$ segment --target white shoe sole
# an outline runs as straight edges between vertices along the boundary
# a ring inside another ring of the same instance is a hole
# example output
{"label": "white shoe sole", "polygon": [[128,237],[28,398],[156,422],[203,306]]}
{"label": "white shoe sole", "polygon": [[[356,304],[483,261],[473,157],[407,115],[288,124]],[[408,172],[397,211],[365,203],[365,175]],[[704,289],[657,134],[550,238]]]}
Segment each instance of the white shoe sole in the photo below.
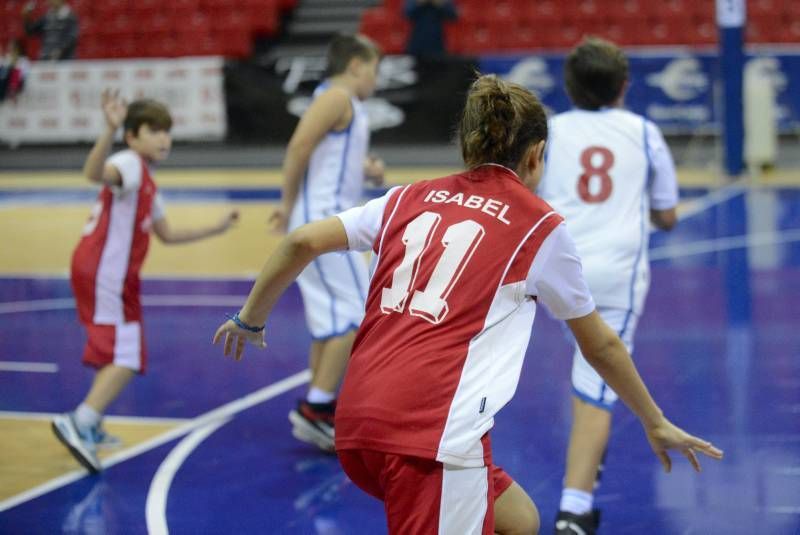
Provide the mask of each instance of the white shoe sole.
{"label": "white shoe sole", "polygon": [[100,471],[102,467],[96,455],[85,447],[82,443],[76,432],[72,427],[71,423],[66,420],[71,417],[67,415],[59,415],[54,418],[51,425],[55,435],[59,440],[70,452],[76,460],[90,472],[94,474]]}
{"label": "white shoe sole", "polygon": [[289,414],[289,421],[293,424],[292,435],[299,440],[312,444],[324,451],[329,452],[335,451],[334,440],[326,434],[307,422],[297,411],[293,410]]}

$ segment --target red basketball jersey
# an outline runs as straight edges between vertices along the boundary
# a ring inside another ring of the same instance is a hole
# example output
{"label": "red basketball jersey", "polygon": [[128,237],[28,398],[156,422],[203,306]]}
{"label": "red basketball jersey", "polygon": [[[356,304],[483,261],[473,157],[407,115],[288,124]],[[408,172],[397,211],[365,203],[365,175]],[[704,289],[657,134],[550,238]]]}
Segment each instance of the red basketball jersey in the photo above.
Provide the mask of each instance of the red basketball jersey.
{"label": "red basketball jersey", "polygon": [[141,320],[140,287],[140,271],[148,249],[152,209],[157,190],[146,163],[135,151],[127,150],[114,155],[109,161],[116,166],[122,175],[123,183],[121,187],[104,186],[100,192],[91,216],[83,231],[83,236],[73,254],[71,268],[71,279],[76,298],[79,317],[83,324],[117,324]]}
{"label": "red basketball jersey", "polygon": [[[398,189],[387,199],[373,247],[378,257],[367,300],[365,319],[359,329],[339,398],[336,415],[336,449],[362,448],[423,457],[463,466],[482,466],[486,459],[481,439],[493,425],[493,415],[513,397],[535,314],[535,302],[525,286],[540,245],[563,220],[547,204],[528,190],[513,172],[499,165],[486,165],[467,172]],[[340,216],[347,227],[346,212]]]}

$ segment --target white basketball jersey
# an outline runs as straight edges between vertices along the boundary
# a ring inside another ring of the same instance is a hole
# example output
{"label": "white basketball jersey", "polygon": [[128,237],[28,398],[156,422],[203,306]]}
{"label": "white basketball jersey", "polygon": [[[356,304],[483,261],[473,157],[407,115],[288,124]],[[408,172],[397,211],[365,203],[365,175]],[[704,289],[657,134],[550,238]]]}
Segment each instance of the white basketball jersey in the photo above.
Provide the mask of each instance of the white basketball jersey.
{"label": "white basketball jersey", "polygon": [[648,246],[650,201],[648,191],[651,165],[649,159],[646,121],[643,117],[621,109],[605,109],[598,111],[574,110],[557,115],[550,120],[550,137],[544,172],[538,193],[564,217],[569,232],[573,238],[582,261],[585,279],[598,306],[631,309],[637,314],[641,312],[649,284]]}
{"label": "white basketball jersey", "polygon": [[[329,131],[316,147],[311,155],[306,173],[302,180],[295,205],[290,218],[290,230],[312,221],[329,217],[359,204],[362,199],[364,176],[364,162],[368,149],[370,136],[367,112],[363,104],[357,98],[351,97],[351,103],[353,114],[350,124],[343,131]],[[315,98],[331,86],[326,81],[313,92]]]}

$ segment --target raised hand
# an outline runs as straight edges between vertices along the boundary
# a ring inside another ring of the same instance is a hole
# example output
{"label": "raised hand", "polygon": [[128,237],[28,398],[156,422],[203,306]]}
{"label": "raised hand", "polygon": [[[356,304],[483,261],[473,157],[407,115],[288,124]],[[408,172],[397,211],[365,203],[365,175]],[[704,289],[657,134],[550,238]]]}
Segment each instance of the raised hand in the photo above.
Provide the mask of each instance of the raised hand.
{"label": "raised hand", "polygon": [[119,94],[119,90],[104,89],[101,98],[101,105],[105,118],[106,122],[110,128],[115,130],[121,126],[127,114],[127,103]]}
{"label": "raised hand", "polygon": [[701,453],[717,460],[722,459],[724,453],[709,442],[697,437],[690,435],[664,418],[660,424],[645,430],[649,442],[654,452],[661,462],[666,472],[670,472],[672,464],[671,459],[668,454],[668,450],[677,450],[687,458],[697,472],[702,471],[696,454]]}

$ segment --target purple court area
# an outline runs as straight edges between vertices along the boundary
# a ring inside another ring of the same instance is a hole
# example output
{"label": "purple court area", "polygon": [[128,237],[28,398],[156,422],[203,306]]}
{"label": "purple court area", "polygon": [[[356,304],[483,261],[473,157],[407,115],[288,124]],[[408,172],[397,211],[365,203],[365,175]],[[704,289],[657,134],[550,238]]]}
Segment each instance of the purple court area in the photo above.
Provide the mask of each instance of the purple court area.
{"label": "purple court area", "polygon": [[[704,472],[695,475],[683,457],[675,456],[672,474],[664,474],[630,411],[617,406],[606,470],[595,500],[603,515],[600,534],[701,534],[712,533],[790,535],[800,533],[800,333],[796,301],[800,295],[800,245],[795,237],[800,227],[800,196],[795,189],[735,194],[690,216],[670,235],[653,235],[652,289],[636,336],[635,359],[656,400],[676,423],[707,438],[725,450],[724,462],[703,461]],[[239,412],[207,436],[183,459],[166,491],[165,524],[172,533],[376,534],[386,532],[381,504],[363,493],[348,481],[333,458],[291,438],[287,413],[306,388],[302,385]],[[150,367],[111,408],[111,415],[194,418],[305,369],[308,341],[299,294],[294,286],[282,299],[268,325],[268,350],[249,352],[241,363],[226,360],[209,342],[216,326],[251,287],[248,281],[204,280],[147,280],[144,284],[146,333]],[[540,507],[543,534],[550,532],[559,499],[569,425],[571,347],[561,327],[540,308],[516,397],[500,414],[492,434],[495,458],[528,492]],[[0,278],[0,346],[3,360],[57,363],[58,374],[0,372],[0,411],[61,412],[77,404],[93,376],[78,363],[84,338],[69,303],[70,287],[64,279]],[[88,476],[0,512],[0,533],[146,533],[146,501],[159,466],[181,440],[182,436],[107,469],[100,477]],[[11,311],[11,302],[31,304],[32,310]]]}

